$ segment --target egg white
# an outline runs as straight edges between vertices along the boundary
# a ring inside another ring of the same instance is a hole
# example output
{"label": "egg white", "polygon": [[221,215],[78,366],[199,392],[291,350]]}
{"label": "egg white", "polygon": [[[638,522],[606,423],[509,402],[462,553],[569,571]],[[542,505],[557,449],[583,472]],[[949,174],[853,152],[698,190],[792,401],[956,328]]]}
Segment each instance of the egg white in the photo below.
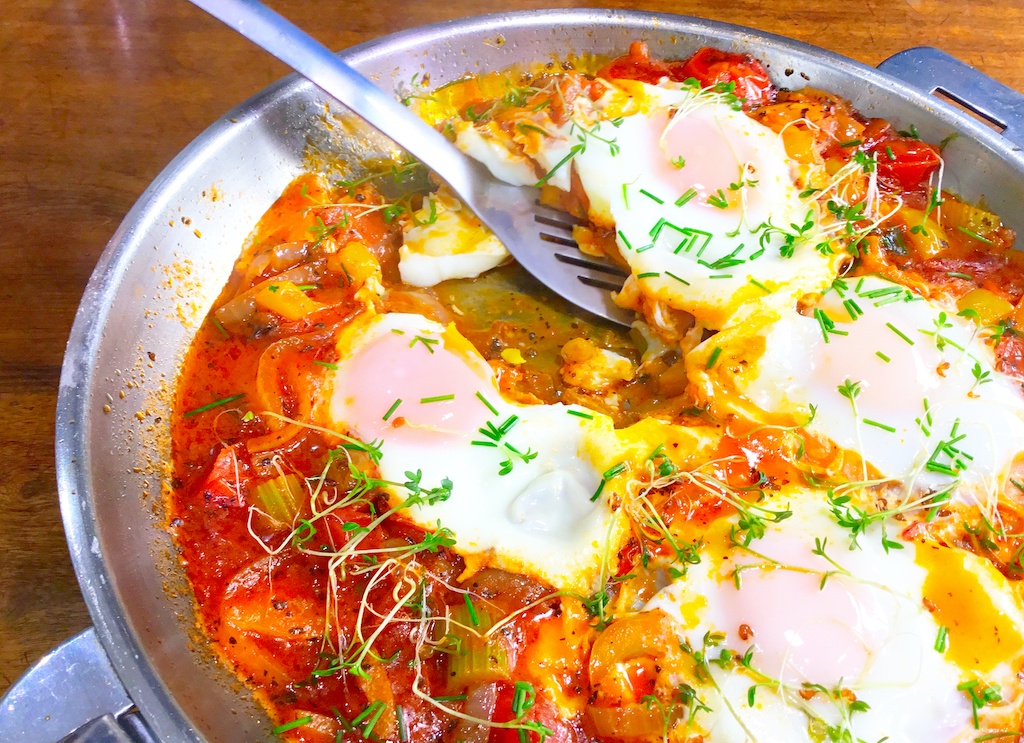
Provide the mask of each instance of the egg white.
{"label": "egg white", "polygon": [[456,199],[446,192],[439,192],[427,199],[427,203],[414,214],[415,219],[404,231],[403,243],[399,250],[399,270],[402,281],[408,285],[422,287],[433,286],[445,280],[476,277],[509,259],[509,252],[493,233],[487,228]]}
{"label": "egg white", "polygon": [[[736,318],[723,332],[706,340],[686,361],[699,396],[711,405],[758,420],[765,413],[789,413],[797,423],[860,455],[884,478],[904,483],[909,492],[943,492],[983,507],[993,503],[1024,440],[1024,400],[1018,383],[994,371],[994,352],[975,323],[929,302],[898,285],[875,276],[839,282],[807,316],[781,304],[766,303]],[[717,349],[717,359],[709,369],[710,355]]]}
{"label": "egg white", "polygon": [[[630,266],[634,289],[649,300],[692,313],[705,327],[720,328],[739,305],[776,291],[797,298],[825,289],[845,259],[840,254],[814,249],[823,240],[818,209],[813,200],[801,198],[793,179],[796,168],[776,133],[732,107],[727,96],[670,83],[655,86],[620,80],[600,101],[577,97],[570,120],[557,126],[541,111],[532,125],[545,131],[531,155],[548,184],[568,192],[575,172],[589,203],[589,216],[596,225],[614,228],[618,249]],[[456,143],[509,183],[524,184],[526,156],[512,141],[500,145],[502,133],[493,129],[468,131],[464,126]]]}
{"label": "egg white", "polygon": [[[695,678],[691,669],[677,668],[679,680],[695,686],[711,711],[697,715],[686,732],[703,734],[707,743],[795,743],[825,739],[827,729],[848,730],[855,741],[971,741],[976,735],[969,696],[958,685],[972,680],[1001,686],[1003,701],[980,711],[982,732],[1014,719],[1016,700],[1020,698],[1021,631],[1024,625],[1020,602],[1004,578],[992,579],[986,561],[961,552],[969,562],[962,579],[952,590],[983,584],[1004,603],[991,611],[992,622],[947,632],[942,650],[936,650],[943,616],[928,611],[926,583],[933,568],[921,550],[952,548],[903,543],[903,549],[882,546],[879,523],[860,536],[857,549],[850,549],[850,533],[839,526],[818,492],[794,492],[762,503],[768,508],[793,511],[790,519],[768,524],[765,536],[744,548],[730,540],[728,528],[737,526],[735,517],[717,525],[709,532],[701,563],[690,567],[687,576],[662,589],[644,608],[664,610],[675,622],[682,642],[709,658],[718,658],[724,648],[734,659],[725,664],[707,663],[710,678]],[[951,647],[970,643],[973,634],[1001,630],[1006,633],[1005,660],[994,664],[957,663]],[[868,704],[867,710],[851,712],[848,703],[855,700]],[[845,700],[827,697],[825,691],[843,690]],[[966,589],[957,600],[970,599]],[[747,656],[748,667],[737,661]]]}
{"label": "egg white", "polygon": [[[424,487],[437,487],[446,477],[453,485],[449,499],[407,508],[405,514],[424,529],[448,528],[455,534],[455,550],[476,567],[486,563],[537,577],[559,588],[586,592],[593,589],[608,553],[615,554],[626,526],[612,509],[613,488],[596,496],[603,479],[590,450],[612,431],[607,418],[571,405],[518,405],[502,400],[488,363],[454,330],[417,315],[395,313],[361,317],[343,330],[338,340],[340,362],[331,382],[332,394],[324,413],[331,425],[343,427],[365,441],[381,441],[380,478],[404,484],[410,472],[421,472]],[[396,503],[408,494],[400,487],[390,487]],[[506,434],[496,437],[493,431],[510,421]],[[426,402],[450,394],[454,399]]]}

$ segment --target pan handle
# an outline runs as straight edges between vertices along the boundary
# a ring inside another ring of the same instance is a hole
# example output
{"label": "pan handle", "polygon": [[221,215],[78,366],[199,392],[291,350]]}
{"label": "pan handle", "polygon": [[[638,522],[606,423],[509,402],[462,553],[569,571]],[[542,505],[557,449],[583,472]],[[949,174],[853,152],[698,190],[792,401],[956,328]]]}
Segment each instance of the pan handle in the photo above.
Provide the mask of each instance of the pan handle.
{"label": "pan handle", "polygon": [[1010,143],[1018,148],[1024,148],[1024,95],[992,78],[939,49],[923,46],[905,50],[890,57],[878,65],[878,69],[897,78],[928,95],[939,92],[996,126]]}
{"label": "pan handle", "polygon": [[90,628],[67,641],[46,655],[20,677],[0,700],[0,740],[72,743],[155,743],[155,739],[142,719],[116,674],[94,630]]}

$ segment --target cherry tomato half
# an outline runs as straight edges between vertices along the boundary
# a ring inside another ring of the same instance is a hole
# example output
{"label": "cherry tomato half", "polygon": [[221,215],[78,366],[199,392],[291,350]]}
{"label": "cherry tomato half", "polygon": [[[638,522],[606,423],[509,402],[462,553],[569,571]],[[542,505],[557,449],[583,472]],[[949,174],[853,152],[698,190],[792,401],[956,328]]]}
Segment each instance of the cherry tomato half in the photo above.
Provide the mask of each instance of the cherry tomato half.
{"label": "cherry tomato half", "polygon": [[877,162],[879,178],[897,183],[904,191],[919,190],[941,162],[937,147],[913,138],[905,137],[896,137],[891,139],[883,140],[872,148]]}
{"label": "cherry tomato half", "polygon": [[774,100],[776,92],[763,66],[750,55],[731,53],[705,47],[700,49],[687,60],[670,62],[651,58],[647,44],[641,42],[633,42],[627,55],[613,60],[598,71],[598,77],[609,79],[631,79],[656,85],[663,77],[679,83],[691,78],[698,80],[704,87],[720,83],[735,83],[735,95],[745,99],[745,108],[759,106]]}
{"label": "cherry tomato half", "polygon": [[663,78],[667,77],[671,78],[672,63],[652,58],[646,43],[638,41],[631,44],[627,55],[614,59],[603,67],[597,73],[597,77],[608,79],[622,79],[635,80],[651,84],[656,84]]}
{"label": "cherry tomato half", "polygon": [[677,79],[695,78],[705,86],[721,83],[735,82],[735,95],[745,99],[745,108],[755,107],[772,102],[776,95],[776,91],[763,65],[751,55],[726,52],[709,47],[702,47],[683,64],[681,71],[682,77]]}

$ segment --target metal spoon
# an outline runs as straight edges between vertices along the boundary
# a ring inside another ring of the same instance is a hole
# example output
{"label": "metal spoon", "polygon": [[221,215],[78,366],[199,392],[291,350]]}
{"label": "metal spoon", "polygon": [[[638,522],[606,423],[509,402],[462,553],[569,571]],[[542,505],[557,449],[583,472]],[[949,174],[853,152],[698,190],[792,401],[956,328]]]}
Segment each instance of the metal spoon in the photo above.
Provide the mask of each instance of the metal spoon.
{"label": "metal spoon", "polygon": [[257,0],[189,0],[297,71],[413,155],[446,181],[463,202],[486,224],[525,269],[552,291],[585,310],[619,325],[629,325],[634,315],[612,303],[609,291],[619,289],[627,273],[615,265],[582,254],[571,235],[572,224],[566,214],[539,204],[537,188],[506,185],[491,176],[485,167],[463,154],[455,146],[391,96],[382,91],[305,32]]}

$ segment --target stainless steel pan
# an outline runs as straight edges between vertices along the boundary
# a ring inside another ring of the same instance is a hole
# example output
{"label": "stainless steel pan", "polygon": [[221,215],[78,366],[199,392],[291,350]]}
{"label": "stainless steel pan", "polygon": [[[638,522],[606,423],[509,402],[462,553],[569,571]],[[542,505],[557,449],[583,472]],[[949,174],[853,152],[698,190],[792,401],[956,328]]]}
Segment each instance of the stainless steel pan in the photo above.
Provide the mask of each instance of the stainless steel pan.
{"label": "stainless steel pan", "polygon": [[[178,156],[145,192],[110,241],[86,289],[67,348],[58,403],[56,452],[62,512],[73,561],[95,626],[43,660],[9,691],[0,708],[0,741],[55,741],[79,727],[76,740],[252,741],[270,738],[268,720],[226,670],[213,662],[193,628],[191,607],[168,535],[161,528],[160,463],[166,459],[170,394],[178,365],[197,325],[219,291],[250,228],[288,182],[306,166],[310,152],[347,153],[387,148],[356,125],[325,126],[325,96],[293,75],[226,114]],[[559,10],[493,15],[424,27],[364,44],[345,52],[343,58],[390,91],[419,73],[436,85],[471,72],[576,53],[620,54],[634,38],[647,39],[656,55],[681,58],[705,44],[751,53],[765,62],[778,85],[795,88],[811,85],[847,96],[865,115],[885,117],[903,126],[915,123],[924,138],[936,142],[955,132],[960,135],[946,150],[948,187],[971,199],[982,197],[1016,229],[1024,229],[1024,97],[934,49],[911,49],[888,60],[877,70],[810,46],[753,30],[678,16],[602,10]],[[931,95],[937,88],[1006,130],[1001,134]]]}

